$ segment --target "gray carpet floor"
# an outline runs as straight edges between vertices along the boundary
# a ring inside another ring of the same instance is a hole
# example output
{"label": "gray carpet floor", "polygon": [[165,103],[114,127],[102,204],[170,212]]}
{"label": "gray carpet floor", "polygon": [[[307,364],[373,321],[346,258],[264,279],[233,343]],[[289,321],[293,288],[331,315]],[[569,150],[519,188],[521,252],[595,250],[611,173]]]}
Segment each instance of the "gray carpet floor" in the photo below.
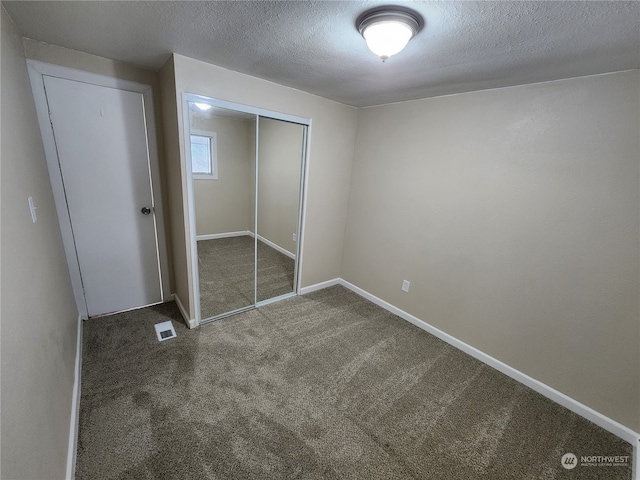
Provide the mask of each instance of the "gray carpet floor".
{"label": "gray carpet floor", "polygon": [[[252,305],[254,301],[254,240],[250,235],[226,238],[198,241],[198,260],[201,314],[204,319]],[[295,261],[258,240],[258,267],[257,300],[260,301],[279,296],[293,291]]]}
{"label": "gray carpet floor", "polygon": [[[340,286],[268,305],[188,331],[172,303],[84,322],[82,387],[77,465],[77,479],[505,479],[631,479],[630,467],[581,467],[566,471],[559,465],[562,454],[569,452],[579,455],[631,455],[631,445],[467,355]],[[158,343],[153,324],[171,319],[178,337]]]}

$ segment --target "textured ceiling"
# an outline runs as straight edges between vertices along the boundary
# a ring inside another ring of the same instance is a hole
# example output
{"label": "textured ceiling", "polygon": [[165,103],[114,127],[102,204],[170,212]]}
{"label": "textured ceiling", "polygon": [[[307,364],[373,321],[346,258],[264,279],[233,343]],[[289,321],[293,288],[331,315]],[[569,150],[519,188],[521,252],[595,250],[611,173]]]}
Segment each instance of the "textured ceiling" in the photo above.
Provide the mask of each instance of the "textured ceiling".
{"label": "textured ceiling", "polygon": [[[319,1],[151,2],[147,1],[117,2],[104,1],[2,2],[26,37],[158,70],[173,51],[177,53],[355,106],[366,106],[433,96],[615,71],[640,68],[640,2],[627,2],[441,1],[437,2]],[[424,17],[426,26],[409,44],[403,52],[383,63],[369,51],[355,27],[355,20],[362,12],[374,6],[389,3],[410,6]]]}

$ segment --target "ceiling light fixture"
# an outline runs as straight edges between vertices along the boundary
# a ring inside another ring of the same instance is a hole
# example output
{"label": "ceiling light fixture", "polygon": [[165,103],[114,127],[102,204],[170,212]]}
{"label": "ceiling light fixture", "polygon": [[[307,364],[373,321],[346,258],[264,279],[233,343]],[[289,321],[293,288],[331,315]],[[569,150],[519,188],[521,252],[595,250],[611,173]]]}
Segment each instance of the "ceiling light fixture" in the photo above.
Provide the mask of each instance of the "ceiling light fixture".
{"label": "ceiling light fixture", "polygon": [[381,58],[383,62],[391,56],[398,53],[406,46],[409,41],[424,25],[424,21],[420,15],[414,11],[406,8],[395,6],[387,6],[373,9],[365,12],[356,20],[356,28],[365,39],[370,50]]}
{"label": "ceiling light fixture", "polygon": [[194,103],[194,104],[199,110],[203,111],[207,111],[212,108],[212,106],[208,104],[204,103]]}

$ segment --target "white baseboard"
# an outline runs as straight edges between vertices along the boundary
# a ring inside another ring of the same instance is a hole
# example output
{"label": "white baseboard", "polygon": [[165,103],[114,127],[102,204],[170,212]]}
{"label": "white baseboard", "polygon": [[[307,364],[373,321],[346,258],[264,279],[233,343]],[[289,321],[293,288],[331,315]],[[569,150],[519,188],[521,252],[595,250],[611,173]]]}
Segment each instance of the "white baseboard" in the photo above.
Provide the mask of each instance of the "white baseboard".
{"label": "white baseboard", "polygon": [[341,284],[342,280],[343,279],[337,278],[330,280],[316,284],[301,288],[299,293],[302,295],[326,288],[336,285]]}
{"label": "white baseboard", "polygon": [[295,254],[292,253],[282,247],[267,239],[258,234],[257,237],[258,239],[272,248],[289,257],[290,258],[295,259]]}
{"label": "white baseboard", "polygon": [[[250,231],[238,231],[236,232],[229,232],[217,234],[213,234],[199,235],[196,238],[197,241],[211,240],[215,239],[245,236],[255,237],[254,233]],[[290,258],[295,259],[295,254],[290,252],[282,247],[260,235],[257,235],[257,239],[268,245],[272,248],[282,253]]]}
{"label": "white baseboard", "polygon": [[631,444],[634,449],[634,478],[638,480],[638,474],[637,457],[640,438],[640,434],[568,396],[481,351],[377,297],[341,278],[306,287],[302,289],[303,294],[338,284],[343,286],[390,312],[409,322],[512,378],[517,381],[531,388],[542,395],[583,417]]}
{"label": "white baseboard", "polygon": [[79,418],[81,387],[82,348],[82,334],[83,320],[80,314],[78,318],[77,336],[75,366],[74,364],[74,381],[72,397],[69,435],[68,450],[66,473],[66,479],[71,480],[75,479],[75,471],[77,455],[77,448],[79,425]]}
{"label": "white baseboard", "polygon": [[253,236],[252,232],[246,231],[237,231],[235,232],[228,232],[216,234],[197,235],[196,240],[199,241],[235,237],[248,235]]}
{"label": "white baseboard", "polygon": [[189,329],[192,329],[198,326],[198,323],[196,319],[190,319],[183,305],[178,296],[174,292],[171,296],[170,300],[174,300],[185,322]]}

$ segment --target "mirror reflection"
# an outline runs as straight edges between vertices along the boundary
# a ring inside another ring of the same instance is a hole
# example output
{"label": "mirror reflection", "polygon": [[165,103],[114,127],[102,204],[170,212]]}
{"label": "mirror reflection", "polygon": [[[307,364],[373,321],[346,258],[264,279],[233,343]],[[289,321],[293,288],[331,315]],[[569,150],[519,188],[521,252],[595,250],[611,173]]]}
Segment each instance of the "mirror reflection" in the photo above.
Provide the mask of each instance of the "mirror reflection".
{"label": "mirror reflection", "polygon": [[258,167],[258,212],[257,231],[258,235],[257,262],[258,269],[257,294],[257,302],[289,293],[294,291],[295,271],[300,194],[301,171],[303,150],[304,126],[268,118],[259,117]]}
{"label": "mirror reflection", "polygon": [[189,149],[193,182],[199,296],[201,319],[207,320],[252,307],[257,303],[296,292],[298,240],[301,211],[301,183],[307,126],[214,106],[216,101],[189,101]]}
{"label": "mirror reflection", "polygon": [[196,226],[201,317],[205,319],[253,305],[255,301],[254,211],[255,187],[255,139],[256,119],[254,115],[213,107],[208,104],[189,102],[190,135]]}

